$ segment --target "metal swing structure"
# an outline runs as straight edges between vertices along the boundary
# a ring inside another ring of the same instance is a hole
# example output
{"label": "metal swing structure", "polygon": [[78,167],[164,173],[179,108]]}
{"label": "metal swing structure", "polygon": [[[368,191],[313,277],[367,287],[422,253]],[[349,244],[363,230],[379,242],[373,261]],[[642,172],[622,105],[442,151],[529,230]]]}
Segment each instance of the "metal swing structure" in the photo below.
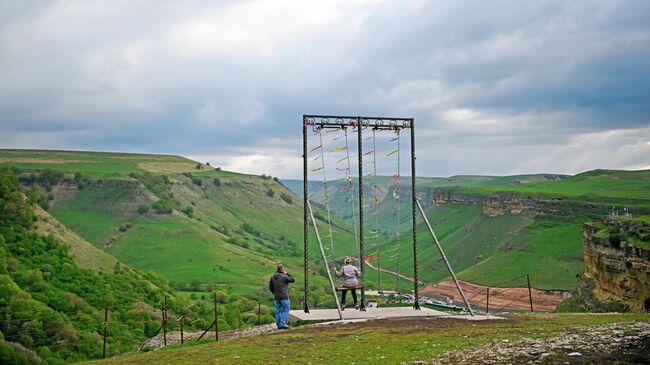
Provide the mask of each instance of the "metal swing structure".
{"label": "metal swing structure", "polygon": [[[469,304],[416,195],[415,152],[415,119],[409,118],[346,116],[316,115],[303,115],[302,125],[303,139],[303,182],[304,222],[303,226],[304,236],[304,288],[303,311],[310,314],[309,300],[309,224],[313,227],[322,261],[326,270],[333,297],[337,307],[339,318],[343,318],[339,301],[336,293],[344,288],[337,288],[333,279],[309,195],[308,173],[322,171],[324,198],[329,237],[329,248],[334,264],[334,243],[327,177],[326,173],[324,147],[322,133],[331,133],[343,130],[344,135],[334,139],[345,137],[345,146],[333,149],[338,152],[346,151],[346,155],[337,162],[347,161],[347,167],[335,169],[345,172],[345,179],[348,183],[349,198],[352,203],[352,215],[355,239],[357,247],[361,284],[355,289],[360,289],[360,310],[365,312],[365,285],[364,274],[366,238],[364,224],[364,177],[373,176],[374,237],[377,253],[378,286],[381,293],[381,260],[379,240],[380,233],[377,213],[378,209],[376,146],[376,131],[393,131],[397,136],[390,141],[397,141],[397,149],[389,153],[386,157],[397,154],[397,172],[392,176],[393,188],[393,196],[397,213],[397,226],[395,232],[397,243],[396,256],[397,262],[396,287],[399,292],[400,285],[400,269],[399,246],[401,238],[400,229],[400,133],[405,130],[410,130],[411,193],[413,272],[413,309],[420,310],[419,295],[417,229],[416,211],[419,210],[470,314],[475,315]],[[358,175],[358,205],[354,200],[354,187],[351,169],[348,135],[349,129],[357,133]],[[364,153],[363,130],[371,130],[373,147],[370,151]],[[308,145],[308,132],[310,128],[318,135],[320,144],[310,149]],[[364,157],[371,154],[372,158],[373,171],[364,175]],[[321,160],[321,166],[309,170],[309,152],[317,152],[314,161]]]}

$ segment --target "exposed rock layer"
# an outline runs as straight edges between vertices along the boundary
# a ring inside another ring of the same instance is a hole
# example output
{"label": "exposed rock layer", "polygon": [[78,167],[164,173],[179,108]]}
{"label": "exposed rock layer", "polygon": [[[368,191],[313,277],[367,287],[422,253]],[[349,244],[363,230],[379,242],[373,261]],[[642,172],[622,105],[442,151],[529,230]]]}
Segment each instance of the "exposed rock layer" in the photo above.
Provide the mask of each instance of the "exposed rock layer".
{"label": "exposed rock layer", "polygon": [[581,276],[578,286],[578,293],[586,302],[587,307],[593,306],[595,302],[599,301],[603,303],[619,302],[624,304],[631,311],[640,312],[645,310],[645,301],[650,295],[650,250],[632,246],[626,241],[612,242],[609,237],[598,234],[603,229],[595,224],[584,224],[583,238],[585,271]]}

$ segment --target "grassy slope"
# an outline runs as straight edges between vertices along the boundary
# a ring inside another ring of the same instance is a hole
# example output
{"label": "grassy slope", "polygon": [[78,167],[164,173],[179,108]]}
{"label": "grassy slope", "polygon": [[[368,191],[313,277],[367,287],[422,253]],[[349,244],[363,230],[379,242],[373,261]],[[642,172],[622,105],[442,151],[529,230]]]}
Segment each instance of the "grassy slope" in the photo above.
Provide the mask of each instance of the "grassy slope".
{"label": "grassy slope", "polygon": [[[454,204],[446,203],[427,213],[428,217],[438,237],[453,268],[461,279],[484,285],[495,285],[527,273],[531,275],[533,286],[542,289],[553,289],[570,290],[574,288],[577,280],[576,275],[583,271],[581,238],[582,222],[579,218],[558,218],[553,216],[528,214],[488,217],[482,214],[482,207],[478,205]],[[421,224],[417,230],[419,279],[429,283],[449,278],[449,274],[428,230]],[[403,230],[400,243],[401,273],[412,276],[412,230]],[[395,253],[397,246],[393,235],[381,237],[382,268],[397,272]],[[397,283],[393,275],[382,273],[383,288],[392,287]],[[513,282],[509,282],[507,286],[526,286],[525,279],[521,278]],[[370,239],[366,251],[374,255],[378,249]],[[368,277],[370,282],[377,282],[374,270]],[[412,285],[401,280],[408,289]]]}
{"label": "grassy slope", "polygon": [[56,238],[70,247],[70,253],[79,267],[99,271],[113,272],[112,271],[117,261],[114,257],[99,249],[61,223],[48,213],[38,206],[34,206],[34,210],[38,220],[34,223],[35,231],[41,234],[46,235],[52,234]]}
{"label": "grassy slope", "polygon": [[191,364],[195,363],[210,364],[232,363],[249,364],[278,363],[282,362],[305,364],[311,363],[326,364],[354,363],[359,364],[372,364],[381,363],[390,364],[409,363],[428,360],[447,351],[464,349],[498,340],[520,340],[524,338],[546,338],[556,336],[564,329],[574,326],[585,326],[619,322],[647,320],[648,315],[616,314],[601,315],[556,314],[552,315],[513,315],[506,320],[473,322],[444,319],[424,319],[410,322],[402,321],[396,324],[386,321],[301,328],[281,333],[181,348],[172,348],[150,353],[135,354],[91,363],[96,364]]}
{"label": "grassy slope", "polygon": [[560,198],[581,203],[591,203],[632,207],[648,207],[650,203],[650,170],[629,171],[607,170],[593,170],[557,181],[548,181],[517,185],[489,186],[482,186],[470,189],[475,193],[487,195],[500,191],[510,191],[525,195],[536,195],[548,198]]}
{"label": "grassy slope", "polygon": [[[79,172],[96,180],[103,180],[102,184],[91,184],[82,190],[57,188],[53,191],[55,198],[50,209],[53,216],[87,240],[135,268],[154,271],[178,282],[197,280],[204,283],[213,282],[229,285],[234,292],[242,292],[264,287],[269,274],[273,272],[275,262],[282,261],[302,282],[302,204],[296,199],[290,204],[279,196],[290,192],[271,179],[210,169],[196,170],[196,162],[175,156],[162,156],[102,153],[41,151],[2,151],[0,155],[5,164],[36,172],[44,168],[52,168],[70,173]],[[154,175],[165,173],[172,180],[171,191],[181,207],[191,206],[194,211],[192,219],[176,211],[170,215],[159,215],[151,211],[146,214],[137,214],[138,205],[144,203],[151,205],[158,197],[128,175],[132,172],[141,173],[146,171]],[[353,254],[355,245],[349,224],[335,217],[335,256],[340,258]],[[287,250],[275,250],[269,243],[281,239],[295,245],[294,256],[288,256]],[[252,235],[240,229],[245,222],[265,235],[261,243]],[[250,247],[245,248],[225,241],[232,236],[246,242]],[[312,284],[321,285],[326,282],[315,267]],[[202,181],[202,188],[196,185],[182,172],[188,172]],[[316,245],[311,245],[311,258],[319,259]],[[127,224],[132,226],[125,233],[117,229]],[[224,234],[215,231],[224,226],[229,232]],[[321,221],[320,230],[326,233],[326,226]],[[273,197],[266,194],[269,189],[275,192]],[[220,185],[216,186],[215,179],[219,179]]]}

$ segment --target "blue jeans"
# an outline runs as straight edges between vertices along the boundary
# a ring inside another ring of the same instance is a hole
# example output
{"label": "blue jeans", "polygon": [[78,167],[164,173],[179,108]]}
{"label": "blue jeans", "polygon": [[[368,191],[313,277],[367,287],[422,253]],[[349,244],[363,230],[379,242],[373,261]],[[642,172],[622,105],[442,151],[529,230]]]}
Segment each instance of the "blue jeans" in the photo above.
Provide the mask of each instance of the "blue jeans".
{"label": "blue jeans", "polygon": [[275,310],[276,324],[278,328],[288,327],[287,326],[286,320],[289,314],[290,308],[290,302],[289,298],[284,300],[275,300]]}

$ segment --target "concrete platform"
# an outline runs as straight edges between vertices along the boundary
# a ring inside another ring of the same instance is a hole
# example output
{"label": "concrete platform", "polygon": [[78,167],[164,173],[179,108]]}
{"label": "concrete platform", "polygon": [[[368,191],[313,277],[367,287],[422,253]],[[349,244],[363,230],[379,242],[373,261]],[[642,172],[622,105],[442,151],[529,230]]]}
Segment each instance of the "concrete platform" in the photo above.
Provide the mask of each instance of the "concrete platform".
{"label": "concrete platform", "polygon": [[[433,316],[442,317],[458,317],[455,315],[427,308],[423,308],[420,310],[415,310],[410,307],[389,307],[375,308],[367,308],[366,312],[349,308],[342,312],[344,320],[362,320],[407,317],[429,317]],[[339,320],[337,309],[315,309],[307,313],[301,310],[294,310],[290,312],[289,320],[314,321],[335,321]]]}

